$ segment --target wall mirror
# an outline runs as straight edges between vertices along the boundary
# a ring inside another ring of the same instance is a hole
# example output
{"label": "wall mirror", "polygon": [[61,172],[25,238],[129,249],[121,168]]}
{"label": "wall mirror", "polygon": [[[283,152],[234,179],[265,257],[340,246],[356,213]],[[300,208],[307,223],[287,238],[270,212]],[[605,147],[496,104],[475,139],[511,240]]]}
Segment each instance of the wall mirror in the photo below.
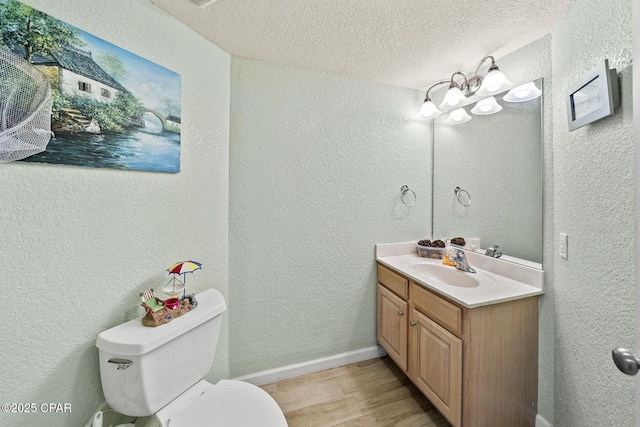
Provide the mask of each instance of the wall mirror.
{"label": "wall mirror", "polygon": [[[433,238],[477,237],[481,239],[481,251],[498,244],[504,260],[523,263],[542,269],[543,237],[542,212],[542,145],[543,131],[542,96],[525,102],[508,102],[503,99],[507,92],[495,96],[496,101],[502,108],[497,114],[476,115],[471,112],[475,104],[464,107],[471,120],[453,125],[448,113],[435,119],[433,129]],[[541,91],[543,80],[539,79],[533,82]]]}

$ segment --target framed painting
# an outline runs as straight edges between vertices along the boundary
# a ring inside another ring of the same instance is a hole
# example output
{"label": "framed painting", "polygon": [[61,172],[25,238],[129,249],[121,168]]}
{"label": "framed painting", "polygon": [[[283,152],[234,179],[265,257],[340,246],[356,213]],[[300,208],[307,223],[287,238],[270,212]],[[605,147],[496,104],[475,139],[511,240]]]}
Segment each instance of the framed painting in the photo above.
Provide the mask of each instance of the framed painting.
{"label": "framed painting", "polygon": [[180,140],[181,132],[180,75],[174,72],[15,0],[0,0],[0,45],[28,61],[47,76],[51,84],[53,100],[51,130],[55,133],[45,151],[26,158],[21,161],[176,173],[180,171]]}

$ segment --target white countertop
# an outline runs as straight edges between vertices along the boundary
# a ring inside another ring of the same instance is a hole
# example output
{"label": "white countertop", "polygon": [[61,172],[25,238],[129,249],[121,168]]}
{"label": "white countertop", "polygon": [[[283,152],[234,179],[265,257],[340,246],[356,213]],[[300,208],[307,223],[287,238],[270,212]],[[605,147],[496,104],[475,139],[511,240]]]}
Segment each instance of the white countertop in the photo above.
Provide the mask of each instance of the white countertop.
{"label": "white countertop", "polygon": [[468,264],[476,270],[476,274],[468,273],[457,270],[453,267],[445,267],[452,269],[451,274],[470,275],[479,285],[474,287],[454,286],[429,276],[415,266],[430,265],[437,269],[443,266],[442,260],[422,257],[417,254],[416,242],[405,243],[383,244],[376,245],[376,260],[382,264],[423,286],[454,301],[467,308],[471,308],[519,299],[543,294],[544,271],[475,253],[465,250]]}

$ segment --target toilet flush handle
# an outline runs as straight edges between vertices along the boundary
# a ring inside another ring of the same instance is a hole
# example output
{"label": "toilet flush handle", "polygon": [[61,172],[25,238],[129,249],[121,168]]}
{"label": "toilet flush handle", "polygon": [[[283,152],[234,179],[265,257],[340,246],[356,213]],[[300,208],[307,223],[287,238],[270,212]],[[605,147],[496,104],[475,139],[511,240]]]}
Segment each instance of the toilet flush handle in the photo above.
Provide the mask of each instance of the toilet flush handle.
{"label": "toilet flush handle", "polygon": [[117,369],[120,370],[126,369],[130,367],[133,362],[131,360],[118,358],[112,358],[108,360],[109,363],[113,363],[118,365]]}

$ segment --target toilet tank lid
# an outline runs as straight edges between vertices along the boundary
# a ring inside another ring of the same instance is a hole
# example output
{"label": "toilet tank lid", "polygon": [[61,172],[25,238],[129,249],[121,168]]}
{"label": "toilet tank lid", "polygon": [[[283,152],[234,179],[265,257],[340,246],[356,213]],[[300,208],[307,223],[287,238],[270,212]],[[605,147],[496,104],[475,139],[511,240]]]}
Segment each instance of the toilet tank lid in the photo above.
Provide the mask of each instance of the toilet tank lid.
{"label": "toilet tank lid", "polygon": [[214,289],[209,289],[195,295],[198,303],[196,308],[166,324],[155,327],[149,327],[142,325],[140,317],[102,332],[97,336],[96,345],[99,349],[114,355],[129,356],[136,356],[145,354],[186,332],[200,325],[225,311],[226,307],[224,298],[220,292]]}

